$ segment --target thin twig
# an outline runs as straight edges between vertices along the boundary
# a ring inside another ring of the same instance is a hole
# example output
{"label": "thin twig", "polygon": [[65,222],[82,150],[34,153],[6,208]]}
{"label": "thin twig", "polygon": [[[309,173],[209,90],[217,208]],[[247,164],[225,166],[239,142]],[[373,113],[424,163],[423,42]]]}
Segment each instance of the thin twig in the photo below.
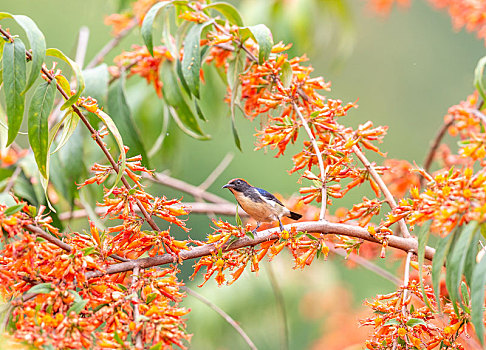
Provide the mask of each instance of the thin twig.
{"label": "thin twig", "polygon": [[408,290],[407,288],[409,283],[410,269],[410,265],[411,257],[413,253],[412,251],[409,251],[406,258],[404,276],[403,285],[405,288],[403,292],[403,305],[402,312],[405,316],[408,312],[407,306],[406,305],[406,301],[408,297]]}
{"label": "thin twig", "polygon": [[226,169],[234,158],[234,154],[232,152],[228,152],[218,165],[204,181],[204,182],[199,185],[198,187],[203,190],[206,191]]}
{"label": "thin twig", "polygon": [[[234,216],[236,213],[236,208],[235,204],[230,203],[224,204],[208,203],[198,202],[183,202],[180,206],[186,208],[193,214],[202,214],[213,213],[219,215],[230,216]],[[89,216],[89,212],[85,209],[80,209],[73,211],[60,213],[58,217],[61,221],[66,220],[83,218]],[[102,216],[106,214],[107,208],[97,207],[93,210],[96,215]],[[242,217],[248,217],[247,213],[241,210],[238,214]],[[133,208],[138,212],[141,210],[138,208]]]}
{"label": "thin twig", "polygon": [[319,220],[324,220],[326,211],[327,203],[327,191],[326,186],[327,176],[327,172],[323,161],[321,152],[319,148],[316,140],[305,118],[301,112],[299,108],[295,102],[292,102],[292,106],[294,110],[301,120],[310,140],[311,140],[318,162],[321,175],[322,187],[321,189],[322,203],[320,211]]}
{"label": "thin twig", "polygon": [[[138,303],[134,301],[133,310],[133,316],[136,327],[137,330],[140,322],[140,317]],[[142,334],[142,329],[141,329],[136,333],[135,338],[135,348],[138,349],[143,349]],[[139,278],[140,273],[140,269],[138,266],[133,269],[132,280],[132,286],[136,284]],[[135,297],[138,298],[138,296]]]}
{"label": "thin twig", "polygon": [[84,65],[84,63],[87,49],[89,37],[90,32],[88,27],[84,26],[82,26],[79,32],[77,49],[76,50],[75,61],[81,69]]}
{"label": "thin twig", "polygon": [[131,24],[121,31],[103,47],[87,65],[86,69],[92,68],[96,66],[103,61],[104,57],[113,49],[118,45],[120,41],[132,31],[137,25],[137,21],[134,19]]}
{"label": "thin twig", "polygon": [[[384,182],[373,166],[361,150],[355,145],[352,149],[355,154],[366,168],[379,188],[383,193],[386,201],[393,211],[397,206],[396,202],[393,196]],[[401,231],[404,238],[411,238],[408,228],[403,218],[397,221]]]}
{"label": "thin twig", "polygon": [[223,198],[208,192],[207,192],[196,186],[192,185],[163,173],[155,173],[154,176],[147,175],[143,175],[144,178],[152,181],[175,189],[189,194],[195,198],[200,197],[205,200],[214,203],[226,204],[231,203]]}
{"label": "thin twig", "polygon": [[[432,142],[431,146],[427,155],[424,161],[423,166],[424,171],[428,173],[430,170],[431,166],[436,154],[438,148],[445,134],[449,127],[453,124],[454,120],[453,119],[448,122],[443,124],[438,131],[435,137]],[[420,180],[420,188],[424,187],[426,179],[422,176]]]}
{"label": "thin twig", "polygon": [[[128,262],[118,263],[107,266],[104,271],[91,271],[86,274],[86,279],[99,277],[107,274],[111,274],[123,272],[131,270],[136,266],[143,268],[147,268],[155,266],[168,264],[191,259],[195,259],[217,253],[219,250],[212,244],[209,244],[185,250],[180,252],[178,257],[168,254],[151,257],[132,260]],[[370,234],[367,229],[351,225],[339,223],[333,223],[325,221],[308,221],[283,226],[288,231],[293,228],[297,231],[301,232],[331,234],[342,235],[357,238],[375,243],[382,244],[381,242]],[[279,228],[273,228],[267,230],[261,231],[259,236],[253,239],[244,237],[222,247],[222,251],[228,251],[250,246],[255,246],[264,242],[278,239]],[[415,255],[418,250],[418,242],[414,237],[406,238],[391,235],[387,238],[388,246],[394,248],[408,252],[412,251]],[[425,259],[432,260],[435,253],[435,249],[427,246],[425,249]]]}
{"label": "thin twig", "polygon": [[361,266],[388,280],[392,283],[399,286],[402,281],[390,272],[386,270],[374,263],[356,254],[352,253],[348,255],[344,249],[336,248],[330,242],[326,242],[330,250],[331,251],[343,257],[348,260],[352,261]]}
{"label": "thin twig", "polygon": [[19,166],[17,166],[12,174],[9,179],[5,187],[4,192],[7,193],[12,189],[15,184],[16,181],[22,170],[23,169]]}
{"label": "thin twig", "polygon": [[282,292],[275,275],[272,264],[267,264],[265,271],[267,271],[272,289],[276,300],[281,317],[282,323],[282,332],[283,334],[282,349],[287,350],[289,349],[289,331],[287,315],[284,298]]}
{"label": "thin twig", "polygon": [[232,318],[223,310],[206,298],[200,294],[190,288],[185,286],[181,286],[180,288],[185,291],[190,295],[194,297],[200,301],[205,304],[225,319],[225,321],[233,327],[240,335],[252,350],[257,350],[257,348],[250,338],[233,318]]}

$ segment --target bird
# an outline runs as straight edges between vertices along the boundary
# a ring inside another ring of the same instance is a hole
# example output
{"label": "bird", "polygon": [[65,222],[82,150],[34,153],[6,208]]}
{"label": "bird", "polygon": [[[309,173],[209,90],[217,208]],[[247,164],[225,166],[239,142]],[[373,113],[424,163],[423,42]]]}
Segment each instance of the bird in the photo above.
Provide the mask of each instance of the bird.
{"label": "bird", "polygon": [[255,235],[257,230],[263,222],[270,222],[278,220],[281,232],[285,231],[284,230],[281,219],[284,216],[288,217],[294,220],[299,220],[302,216],[301,214],[291,211],[272,194],[263,189],[251,186],[248,182],[240,178],[236,178],[231,180],[221,188],[227,188],[232,192],[241,208],[251,217],[257,221],[257,227],[251,232]]}

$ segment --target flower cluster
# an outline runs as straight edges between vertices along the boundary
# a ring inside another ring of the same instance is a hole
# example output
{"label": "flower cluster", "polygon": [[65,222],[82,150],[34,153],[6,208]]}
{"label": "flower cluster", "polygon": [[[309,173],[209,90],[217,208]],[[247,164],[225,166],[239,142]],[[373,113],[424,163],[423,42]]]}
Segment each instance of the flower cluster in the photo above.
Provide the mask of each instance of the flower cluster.
{"label": "flower cluster", "polygon": [[[361,325],[374,327],[373,337],[365,342],[366,349],[382,349],[464,349],[457,338],[465,331],[469,320],[467,314],[463,313],[456,315],[450,303],[443,308],[443,313],[448,316],[447,326],[438,325],[434,320],[434,313],[425,305],[424,298],[417,280],[412,280],[406,287],[402,287],[398,290],[386,295],[379,295],[366,303],[374,312],[373,316],[361,321]],[[434,296],[431,288],[426,286],[426,295],[430,303],[435,307]],[[404,300],[404,290],[409,293]]]}

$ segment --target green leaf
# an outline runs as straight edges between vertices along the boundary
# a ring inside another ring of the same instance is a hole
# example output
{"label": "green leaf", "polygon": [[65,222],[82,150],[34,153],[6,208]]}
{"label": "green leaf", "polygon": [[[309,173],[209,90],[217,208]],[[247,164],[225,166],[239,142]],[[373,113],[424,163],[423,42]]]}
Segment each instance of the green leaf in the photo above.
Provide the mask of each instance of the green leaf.
{"label": "green leaf", "polygon": [[85,307],[88,302],[88,300],[79,300],[81,301],[74,302],[69,309],[68,308],[67,315],[68,315],[72,312],[79,314]]}
{"label": "green leaf", "polygon": [[100,105],[104,105],[108,94],[109,76],[108,70],[108,66],[104,63],[100,65],[90,69],[83,70],[82,72],[85,82],[85,89],[82,96],[90,96],[94,98],[98,101]]}
{"label": "green leaf", "polygon": [[472,280],[471,289],[471,320],[475,328],[476,334],[478,338],[482,345],[484,345],[484,321],[483,317],[484,313],[484,289],[486,282],[486,258],[483,257],[474,269]]}
{"label": "green leaf", "polygon": [[202,30],[210,23],[205,23],[201,24],[196,24],[191,27],[184,40],[184,52],[181,69],[184,79],[193,95],[199,99],[200,72],[201,66],[200,39]]}
{"label": "green leaf", "polygon": [[163,345],[162,341],[159,342],[150,348],[149,350],[160,350],[162,349],[162,345]]}
{"label": "green leaf", "polygon": [[208,140],[210,137],[203,132],[197,122],[197,120],[192,111],[186,102],[182,94],[181,89],[176,76],[174,64],[168,61],[164,61],[162,65],[161,72],[162,81],[164,82],[163,89],[163,94],[165,102],[171,107],[169,109],[174,120],[185,133],[195,138],[202,140]]}
{"label": "green leaf", "polygon": [[464,310],[468,313],[470,313],[469,305],[470,299],[468,289],[466,283],[463,281],[460,288],[461,292],[462,300],[463,300]]}
{"label": "green leaf", "polygon": [[272,49],[273,45],[273,41],[272,34],[269,28],[263,24],[257,24],[259,25],[251,26],[247,27],[250,31],[253,37],[259,45],[259,63],[260,65],[268,59]]}
{"label": "green leaf", "polygon": [[114,122],[109,115],[101,110],[97,112],[97,115],[103,122],[107,127],[111,133],[113,137],[114,137],[120,152],[120,157],[121,159],[119,165],[119,170],[115,181],[113,185],[112,189],[116,187],[120,180],[125,170],[126,164],[126,155],[124,149],[124,145],[122,137]]}
{"label": "green leaf", "polygon": [[26,16],[22,15],[13,15],[12,18],[23,28],[26,33],[31,48],[32,60],[32,64],[29,76],[29,78],[22,94],[24,94],[34,83],[38,76],[40,76],[40,72],[45,58],[46,52],[46,45],[45,38],[43,34],[32,19]]}
{"label": "green leaf", "polygon": [[11,206],[5,209],[6,210],[2,213],[6,216],[9,216],[14,214],[21,210],[24,206],[24,204],[16,204],[18,205]]}
{"label": "green leaf", "polygon": [[45,294],[49,293],[54,290],[54,289],[51,284],[52,283],[41,283],[34,286],[27,291],[27,293],[41,294]]}
{"label": "green leaf", "polygon": [[207,119],[204,115],[197,101],[198,100],[194,100],[195,104],[195,107],[196,113],[201,120],[206,121],[207,121]]}
{"label": "green leaf", "polygon": [[238,212],[238,204],[236,207],[235,220],[237,225],[241,227],[243,226],[243,224]]}
{"label": "green leaf", "polygon": [[467,252],[469,246],[477,230],[478,226],[476,222],[472,222],[465,226],[465,227],[458,238],[453,248],[452,252],[448,255],[446,265],[447,266],[446,273],[446,284],[449,294],[451,302],[457,315],[459,315],[459,311],[457,305],[458,300],[462,306],[462,302],[459,298],[459,289]]}
{"label": "green leaf", "polygon": [[85,87],[84,79],[80,69],[76,62],[73,61],[68,57],[61,51],[55,48],[50,48],[46,50],[46,55],[54,57],[61,59],[67,63],[71,68],[76,76],[77,84],[77,88],[75,93],[62,105],[61,110],[63,110],[69,107],[76,102],[83,91]]}
{"label": "green leaf", "polygon": [[464,269],[463,273],[465,277],[467,283],[470,287],[472,280],[472,275],[474,268],[476,264],[476,257],[478,253],[478,245],[480,233],[480,230],[477,230],[472,239],[471,243],[468,248],[467,251],[464,265]]}
{"label": "green leaf", "polygon": [[183,5],[187,4],[187,1],[171,1],[169,2],[160,2],[151,7],[149,11],[147,12],[145,16],[141,27],[141,31],[142,37],[147,48],[151,55],[153,56],[153,23],[159,11],[165,7],[171,5],[175,4],[179,5]]}
{"label": "green leaf", "polygon": [[425,253],[425,248],[427,244],[430,234],[430,221],[429,221],[421,227],[418,236],[418,253],[419,275],[420,285],[424,301],[427,307],[432,311],[432,308],[429,301],[425,291],[423,280],[423,269]]}
{"label": "green leaf", "polygon": [[422,319],[416,318],[410,318],[406,323],[406,325],[410,327],[414,327],[418,325],[422,325],[427,326],[426,322]]}
{"label": "green leaf", "polygon": [[43,177],[47,178],[47,153],[49,152],[48,145],[49,134],[48,125],[48,118],[53,106],[56,88],[55,82],[44,82],[37,87],[32,97],[29,108],[28,115],[28,131],[29,141],[35,157],[39,170]]}
{"label": "green leaf", "polygon": [[479,60],[474,73],[474,85],[480,94],[483,100],[486,100],[486,93],[483,81],[484,69],[484,68],[486,64],[486,55]]}
{"label": "green leaf", "polygon": [[114,333],[114,340],[122,346],[124,347],[124,343],[120,336],[117,332],[116,330]]}
{"label": "green leaf", "polygon": [[83,300],[81,296],[80,297],[79,293],[74,290],[68,290],[69,293],[73,294],[74,298],[74,302],[79,302]]}
{"label": "green leaf", "polygon": [[124,87],[125,77],[123,73],[118,80],[113,83],[108,92],[108,110],[122,137],[124,142],[129,148],[128,156],[142,154],[142,161],[145,166],[148,166],[148,157],[144,147],[140,133],[134,121],[126,99]]}
{"label": "green leaf", "polygon": [[227,20],[231,23],[236,25],[239,27],[243,27],[244,25],[243,21],[238,11],[235,7],[228,3],[220,2],[215,2],[204,7],[204,9],[213,9],[219,12],[224,15]]}
{"label": "green leaf", "polygon": [[239,76],[243,72],[245,65],[246,60],[246,56],[243,50],[239,49],[235,54],[235,58],[231,61],[229,63],[227,75],[227,81],[229,88],[230,86],[231,94],[230,110],[231,116],[231,123],[234,141],[238,149],[242,151],[241,145],[236,126],[235,117],[235,109],[237,101],[240,99],[239,95],[241,94]]}
{"label": "green leaf", "polygon": [[80,120],[79,116],[71,109],[70,109],[66,111],[66,118],[64,124],[63,130],[57,146],[55,150],[51,153],[55,153],[61,149],[67,142],[73,134]]}
{"label": "green leaf", "polygon": [[15,139],[22,123],[24,111],[25,97],[22,93],[26,85],[26,70],[25,47],[22,41],[17,37],[14,42],[8,42],[4,45],[3,58],[3,78],[4,90],[6,101],[6,109],[8,124],[8,138],[6,146],[10,145]]}
{"label": "green leaf", "polygon": [[384,323],[384,326],[394,325],[398,325],[401,323],[396,319],[389,319],[388,321]]}
{"label": "green leaf", "polygon": [[156,293],[149,293],[151,294],[147,295],[146,302],[146,304],[150,304],[152,301],[156,299],[157,295]]}
{"label": "green leaf", "polygon": [[286,61],[282,64],[281,69],[281,76],[280,78],[284,87],[287,88],[289,88],[292,82],[293,75],[293,71],[291,66],[289,62],[287,61]]}
{"label": "green leaf", "polygon": [[441,275],[442,268],[446,259],[447,254],[448,254],[454,237],[457,231],[457,230],[452,233],[439,240],[438,248],[437,246],[432,263],[432,277],[433,287],[436,298],[439,313],[441,308],[440,303],[440,291],[439,286]]}

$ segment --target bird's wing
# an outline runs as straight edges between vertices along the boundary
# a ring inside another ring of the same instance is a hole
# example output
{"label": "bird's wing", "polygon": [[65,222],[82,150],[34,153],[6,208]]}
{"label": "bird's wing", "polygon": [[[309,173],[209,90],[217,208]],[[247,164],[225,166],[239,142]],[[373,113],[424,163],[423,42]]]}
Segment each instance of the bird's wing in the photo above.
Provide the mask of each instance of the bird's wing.
{"label": "bird's wing", "polygon": [[284,204],[279,201],[274,195],[263,189],[254,187],[256,188],[254,189],[262,196],[264,200],[272,204],[273,205],[276,203],[284,207]]}

